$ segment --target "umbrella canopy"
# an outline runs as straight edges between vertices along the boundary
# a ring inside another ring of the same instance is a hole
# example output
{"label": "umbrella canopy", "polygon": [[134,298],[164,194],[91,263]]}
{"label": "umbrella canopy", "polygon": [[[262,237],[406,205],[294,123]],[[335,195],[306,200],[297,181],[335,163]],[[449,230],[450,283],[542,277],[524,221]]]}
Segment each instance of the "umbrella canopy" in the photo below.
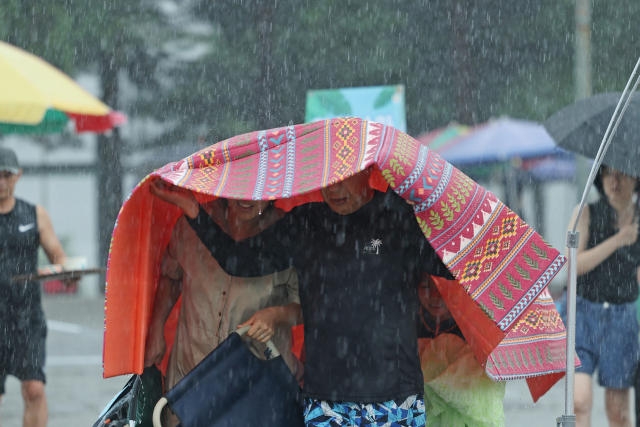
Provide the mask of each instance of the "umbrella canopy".
{"label": "umbrella canopy", "polygon": [[478,178],[486,176],[513,159],[522,160],[518,169],[528,172],[531,177],[537,181],[565,179],[573,178],[575,174],[575,163],[572,155],[560,150],[541,124],[533,122],[508,118],[505,117],[472,127],[455,124],[420,135],[416,139],[426,145],[452,164],[464,169],[470,175]]}
{"label": "umbrella canopy", "polygon": [[69,77],[40,58],[7,43],[0,42],[0,134],[28,133],[32,134],[61,132],[69,119],[75,120],[77,132],[104,132],[126,122],[125,114],[112,111],[109,107],[83,89]]}
{"label": "umbrella canopy", "polygon": [[[598,95],[577,102],[561,110],[550,117],[544,122],[544,126],[560,147],[589,158],[595,158],[617,104],[622,94],[618,93],[607,93]],[[634,176],[640,176],[639,166],[640,162],[640,99],[634,98],[630,103],[613,139],[612,143],[603,160],[604,164]]]}
{"label": "umbrella canopy", "polygon": [[[153,197],[148,191],[149,177],[156,177],[190,190],[201,198],[222,197],[251,200],[276,200],[276,205],[289,209],[293,206],[311,201],[321,201],[319,190],[370,167],[374,168],[372,187],[384,190],[389,186],[400,196],[414,203],[414,212],[423,234],[457,280],[443,285],[441,291],[479,361],[494,379],[526,377],[540,385],[533,394],[535,400],[560,378],[564,371],[564,327],[555,308],[545,293],[546,286],[567,260],[493,195],[410,136],[382,124],[354,118],[340,118],[326,121],[249,133],[228,139],[155,171],[139,184],[122,207],[114,230],[108,266],[104,353],[104,373],[105,377],[142,371],[147,327],[161,260],[173,227],[181,212],[178,208]],[[491,358],[505,338],[511,346],[525,341],[527,348],[516,347],[519,353],[514,360],[514,351]]]}
{"label": "umbrella canopy", "polygon": [[445,129],[431,139],[418,137],[419,142],[425,140],[426,144],[449,162],[461,166],[475,164],[504,162],[516,157],[522,159],[552,155],[562,153],[541,124],[528,121],[506,118],[501,118],[477,126],[473,128],[463,127],[459,125]]}

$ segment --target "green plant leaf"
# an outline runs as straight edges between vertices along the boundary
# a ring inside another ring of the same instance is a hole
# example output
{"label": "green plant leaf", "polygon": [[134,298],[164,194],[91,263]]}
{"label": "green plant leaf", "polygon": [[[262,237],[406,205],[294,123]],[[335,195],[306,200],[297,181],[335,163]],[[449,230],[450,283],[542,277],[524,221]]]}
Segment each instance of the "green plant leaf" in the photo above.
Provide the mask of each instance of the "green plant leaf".
{"label": "green plant leaf", "polygon": [[381,108],[388,104],[391,100],[395,92],[396,88],[395,86],[388,86],[383,89],[376,99],[374,103],[374,108],[377,109]]}

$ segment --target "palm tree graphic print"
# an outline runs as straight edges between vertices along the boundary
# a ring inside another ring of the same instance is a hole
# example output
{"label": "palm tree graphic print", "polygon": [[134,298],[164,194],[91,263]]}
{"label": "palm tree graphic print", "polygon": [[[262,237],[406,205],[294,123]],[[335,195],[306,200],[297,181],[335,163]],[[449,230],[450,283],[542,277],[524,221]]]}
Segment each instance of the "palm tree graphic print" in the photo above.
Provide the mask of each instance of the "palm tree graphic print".
{"label": "palm tree graphic print", "polygon": [[379,248],[382,244],[381,240],[377,239],[372,239],[370,243],[370,246],[374,249],[376,250],[376,254],[380,253],[379,252]]}

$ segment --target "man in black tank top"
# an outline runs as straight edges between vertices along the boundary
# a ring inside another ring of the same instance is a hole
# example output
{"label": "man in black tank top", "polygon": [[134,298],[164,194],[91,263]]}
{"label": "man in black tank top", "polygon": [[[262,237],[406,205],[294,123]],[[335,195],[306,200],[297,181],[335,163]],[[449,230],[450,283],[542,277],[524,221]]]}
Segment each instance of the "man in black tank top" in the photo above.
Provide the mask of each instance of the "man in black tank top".
{"label": "man in black tank top", "polygon": [[0,398],[4,391],[4,384],[7,375],[12,375],[21,380],[25,406],[24,423],[26,427],[45,426],[47,422],[47,404],[44,390],[45,376],[43,370],[45,358],[45,341],[47,330],[41,303],[40,286],[39,282],[15,283],[11,282],[12,276],[37,273],[37,251],[41,244],[51,263],[63,264],[66,256],[55,234],[48,213],[40,206],[35,206],[14,197],[14,190],[22,172],[14,152],[0,146]]}

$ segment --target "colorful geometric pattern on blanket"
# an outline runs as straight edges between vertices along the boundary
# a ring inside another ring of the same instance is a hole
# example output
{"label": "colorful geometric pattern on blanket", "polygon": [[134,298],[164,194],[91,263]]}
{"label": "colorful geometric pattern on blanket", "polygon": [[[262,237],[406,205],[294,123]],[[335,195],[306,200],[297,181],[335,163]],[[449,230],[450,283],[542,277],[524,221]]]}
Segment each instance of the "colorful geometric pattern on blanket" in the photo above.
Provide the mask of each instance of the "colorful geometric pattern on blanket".
{"label": "colorful geometric pattern on blanket", "polygon": [[549,292],[546,288],[544,291],[519,319],[506,337],[493,351],[487,361],[486,372],[494,380],[509,380],[562,371],[566,365],[566,330]]}
{"label": "colorful geometric pattern on blanket", "polygon": [[509,331],[528,306],[532,304],[567,260],[494,196],[413,138],[391,127],[357,118],[341,118],[250,133],[234,137],[202,150],[180,161],[167,165],[153,174],[182,187],[208,195],[253,200],[272,200],[304,194],[332,184],[374,165],[378,167],[383,176],[396,193],[413,203],[417,220],[426,238],[471,297],[502,331]]}
{"label": "colorful geometric pattern on blanket", "polygon": [[348,402],[330,402],[311,399],[305,399],[305,409],[304,414],[306,426],[315,427],[345,427],[349,426],[376,427],[423,427],[425,423],[425,411],[424,402],[421,397],[414,395],[408,397],[402,402],[390,401],[382,403],[367,404]]}

